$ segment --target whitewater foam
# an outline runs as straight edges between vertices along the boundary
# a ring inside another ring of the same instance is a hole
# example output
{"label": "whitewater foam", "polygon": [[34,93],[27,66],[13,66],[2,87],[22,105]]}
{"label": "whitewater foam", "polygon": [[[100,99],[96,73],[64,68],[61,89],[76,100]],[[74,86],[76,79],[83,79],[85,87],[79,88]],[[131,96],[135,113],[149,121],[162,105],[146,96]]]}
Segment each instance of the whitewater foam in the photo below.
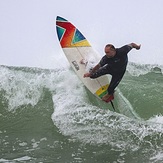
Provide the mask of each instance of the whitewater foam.
{"label": "whitewater foam", "polygon": [[[38,82],[41,81],[39,76],[36,77],[35,74],[32,74],[19,71],[16,72],[17,73],[16,76],[14,71],[9,70],[8,71],[6,67],[4,74],[3,72],[0,77],[2,80],[1,87],[5,93],[5,97],[8,102],[8,106],[9,110],[13,110],[16,108],[17,108],[22,105],[27,105],[29,104],[33,106],[39,101],[42,92],[40,87],[39,86]],[[7,74],[6,72],[7,71]]]}
{"label": "whitewater foam", "polygon": [[144,75],[150,72],[161,73],[163,74],[163,65],[153,64],[144,64],[129,62],[127,67],[127,71],[132,75],[135,76]]}
{"label": "whitewater foam", "polygon": [[13,160],[9,160],[1,158],[0,161],[0,162],[5,163],[3,162],[10,163],[16,162],[19,161],[17,162],[29,161],[33,158],[28,156],[22,156],[24,157],[17,158]]}
{"label": "whitewater foam", "polygon": [[[76,76],[76,75],[71,72],[67,71],[62,71],[62,75],[57,76],[60,77],[55,94],[53,96],[54,108],[54,112],[52,115],[52,119],[54,123],[62,134],[70,137],[69,141],[79,141],[85,144],[90,144],[95,145],[106,144],[110,146],[115,150],[127,150],[136,151],[140,150],[142,146],[142,142],[154,150],[155,147],[150,143],[150,138],[157,143],[157,139],[154,135],[158,133],[163,133],[163,128],[162,124],[157,125],[151,124],[151,121],[144,121],[141,119],[136,119],[130,118],[120,114],[107,110],[103,110],[99,107],[94,105],[88,100],[86,91],[85,91],[84,87]],[[130,107],[132,114],[137,114],[133,112],[133,108],[129,102],[125,103],[127,99],[120,97],[128,107]],[[70,87],[65,87],[66,84]],[[72,80],[73,84],[71,85],[71,81]],[[123,107],[126,108],[125,104]],[[124,96],[121,94],[122,97]]]}
{"label": "whitewater foam", "polygon": [[50,90],[52,92],[55,90],[56,86],[57,79],[56,77],[58,73],[58,71],[63,71],[61,70],[56,71],[54,70],[46,70],[36,69],[34,68],[29,71],[31,69],[25,68],[19,68],[17,69],[5,67],[1,67],[1,71],[0,78],[1,79],[0,86],[0,90],[5,93],[3,93],[4,98],[8,105],[8,110],[13,111],[21,106],[29,105],[34,106],[36,105],[41,98],[43,94],[44,89],[46,88]]}
{"label": "whitewater foam", "polygon": [[[150,137],[152,138],[153,134],[159,133],[159,132],[163,133],[163,128],[162,124],[156,125],[146,122],[138,120],[134,120],[122,115],[112,112],[108,110],[102,110],[98,107],[86,104],[85,106],[81,106],[77,103],[75,103],[76,107],[71,107],[71,103],[67,103],[67,105],[61,106],[55,105],[55,110],[52,116],[54,123],[59,129],[62,134],[66,136],[71,136],[71,140],[77,140],[82,142],[96,145],[99,144],[106,144],[110,145],[114,148],[124,150],[129,149],[133,151],[137,150],[141,148],[141,143],[145,141],[147,144],[150,143]],[[148,142],[145,138],[149,137]]]}
{"label": "whitewater foam", "polygon": [[[71,74],[72,78],[66,77],[66,83],[64,83],[65,79],[63,79],[64,74],[68,74],[68,77],[70,72],[64,71],[60,77],[64,80],[60,80],[56,93],[53,97],[54,105],[54,112],[52,116],[52,119],[62,134],[66,136],[70,136],[72,141],[74,140],[78,140],[84,143],[95,144],[109,144],[115,148],[123,150],[124,149],[129,148],[134,151],[140,148],[141,143],[147,136],[151,135],[156,132],[163,132],[162,126],[151,126],[145,122],[141,120],[129,118],[123,115],[109,111],[110,110],[103,110],[97,106],[92,105],[84,96],[87,96],[83,86],[82,87],[80,82],[73,73]],[[70,86],[65,88],[65,84]],[[71,80],[74,82],[70,85]]]}

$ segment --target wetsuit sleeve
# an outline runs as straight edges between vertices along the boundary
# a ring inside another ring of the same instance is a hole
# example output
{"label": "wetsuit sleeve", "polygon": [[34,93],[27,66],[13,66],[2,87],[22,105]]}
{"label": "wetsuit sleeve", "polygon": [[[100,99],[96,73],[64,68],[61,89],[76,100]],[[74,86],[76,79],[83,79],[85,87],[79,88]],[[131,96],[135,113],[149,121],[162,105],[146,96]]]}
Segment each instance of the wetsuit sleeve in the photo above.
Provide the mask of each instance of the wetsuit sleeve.
{"label": "wetsuit sleeve", "polygon": [[119,47],[120,54],[124,54],[124,55],[128,53],[132,48],[130,45],[126,45],[124,46],[120,48]]}
{"label": "wetsuit sleeve", "polygon": [[103,56],[99,63],[101,67],[105,65],[106,63],[107,65],[107,56],[105,56],[107,55]]}

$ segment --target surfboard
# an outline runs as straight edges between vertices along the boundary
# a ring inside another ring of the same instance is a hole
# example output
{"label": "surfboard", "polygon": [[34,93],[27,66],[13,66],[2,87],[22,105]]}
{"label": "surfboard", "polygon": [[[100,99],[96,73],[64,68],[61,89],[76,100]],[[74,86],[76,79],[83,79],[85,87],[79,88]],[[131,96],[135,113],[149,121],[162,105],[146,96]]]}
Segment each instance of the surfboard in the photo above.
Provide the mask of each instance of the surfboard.
{"label": "surfboard", "polygon": [[[89,71],[89,65],[93,64],[97,64],[100,60],[101,58],[99,54],[95,51],[87,40],[81,32],[70,22],[64,18],[57,16],[56,21],[56,28],[57,34],[59,41],[64,53],[68,60],[71,66],[79,78],[91,93],[100,99],[105,95],[107,94],[107,88],[108,88],[111,77],[106,76],[102,76],[96,79],[84,78],[83,75]],[[83,60],[87,61],[86,62],[85,64],[81,64],[82,59]],[[111,100],[113,100],[114,96],[113,96]],[[110,99],[109,101],[106,102],[110,102]]]}

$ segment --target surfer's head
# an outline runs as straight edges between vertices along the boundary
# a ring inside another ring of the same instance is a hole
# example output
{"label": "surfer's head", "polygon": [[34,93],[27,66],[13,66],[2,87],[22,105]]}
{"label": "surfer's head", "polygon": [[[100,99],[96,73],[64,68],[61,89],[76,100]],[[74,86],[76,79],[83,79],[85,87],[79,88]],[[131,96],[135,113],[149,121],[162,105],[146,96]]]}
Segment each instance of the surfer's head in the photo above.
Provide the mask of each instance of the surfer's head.
{"label": "surfer's head", "polygon": [[111,44],[107,44],[105,47],[105,50],[106,56],[110,58],[115,56],[116,52],[116,51],[115,47]]}

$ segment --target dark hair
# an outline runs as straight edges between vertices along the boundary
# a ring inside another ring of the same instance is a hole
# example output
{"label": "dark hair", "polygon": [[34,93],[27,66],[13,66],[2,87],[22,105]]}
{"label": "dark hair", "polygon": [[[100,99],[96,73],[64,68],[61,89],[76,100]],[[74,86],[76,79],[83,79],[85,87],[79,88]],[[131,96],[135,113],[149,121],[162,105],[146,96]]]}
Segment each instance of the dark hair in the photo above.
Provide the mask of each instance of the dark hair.
{"label": "dark hair", "polygon": [[106,47],[110,47],[111,49],[115,50],[115,49],[114,45],[110,44],[107,44]]}

